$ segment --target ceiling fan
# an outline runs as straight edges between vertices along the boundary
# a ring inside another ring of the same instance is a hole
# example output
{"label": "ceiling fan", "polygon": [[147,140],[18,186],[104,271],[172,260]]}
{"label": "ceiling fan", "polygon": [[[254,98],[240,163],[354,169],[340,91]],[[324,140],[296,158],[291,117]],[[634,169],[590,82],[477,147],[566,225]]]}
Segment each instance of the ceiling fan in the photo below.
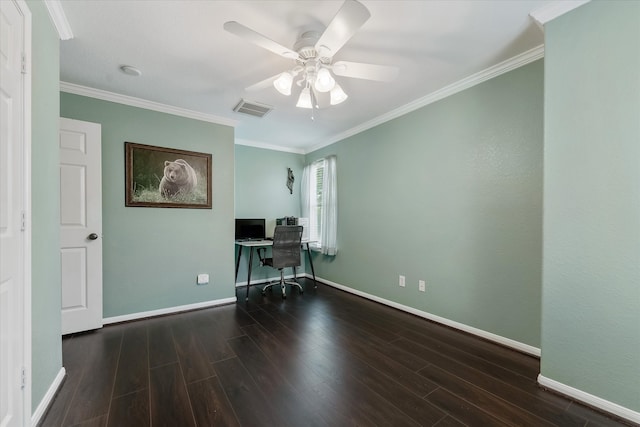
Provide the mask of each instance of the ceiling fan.
{"label": "ceiling fan", "polygon": [[345,61],[332,62],[334,56],[371,16],[367,8],[357,0],[346,0],[322,34],[315,31],[306,31],[301,34],[291,50],[259,33],[235,21],[229,21],[224,24],[225,30],[254,44],[281,56],[295,61],[295,66],[291,69],[272,76],[245,89],[249,91],[262,89],[272,85],[283,95],[290,96],[294,81],[301,89],[296,106],[302,108],[320,108],[320,105],[326,105],[327,93],[330,105],[336,105],[346,100],[348,96],[336,81],[332,75],[386,82],[394,80],[399,72],[398,67]]}

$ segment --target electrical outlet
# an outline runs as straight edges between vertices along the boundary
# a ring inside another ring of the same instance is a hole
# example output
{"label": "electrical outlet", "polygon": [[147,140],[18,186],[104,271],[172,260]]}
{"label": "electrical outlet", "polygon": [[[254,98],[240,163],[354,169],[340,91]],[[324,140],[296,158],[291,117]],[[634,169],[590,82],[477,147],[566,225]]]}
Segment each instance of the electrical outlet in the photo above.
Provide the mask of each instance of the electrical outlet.
{"label": "electrical outlet", "polygon": [[424,280],[419,280],[419,291],[424,292],[426,292],[426,284]]}
{"label": "electrical outlet", "polygon": [[401,275],[399,277],[399,285],[400,287],[404,287],[406,286],[405,283],[405,276]]}
{"label": "electrical outlet", "polygon": [[209,274],[198,274],[197,277],[197,284],[200,285],[205,285],[209,283]]}

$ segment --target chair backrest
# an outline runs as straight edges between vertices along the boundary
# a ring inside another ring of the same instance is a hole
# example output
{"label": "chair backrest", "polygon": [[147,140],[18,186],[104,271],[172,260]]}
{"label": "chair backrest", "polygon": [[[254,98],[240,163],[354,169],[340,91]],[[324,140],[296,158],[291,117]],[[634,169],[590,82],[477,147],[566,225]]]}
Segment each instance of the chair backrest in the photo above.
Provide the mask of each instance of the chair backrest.
{"label": "chair backrest", "polygon": [[303,230],[303,226],[296,226],[280,225],[275,227],[272,250],[273,268],[295,267],[301,265],[301,242]]}

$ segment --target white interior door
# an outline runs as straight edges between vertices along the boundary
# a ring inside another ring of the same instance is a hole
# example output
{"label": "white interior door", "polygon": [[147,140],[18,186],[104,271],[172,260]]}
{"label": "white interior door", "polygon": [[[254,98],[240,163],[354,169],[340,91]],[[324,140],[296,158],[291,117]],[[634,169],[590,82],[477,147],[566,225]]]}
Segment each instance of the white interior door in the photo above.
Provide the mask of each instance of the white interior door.
{"label": "white interior door", "polygon": [[60,118],[60,250],[62,293],[62,333],[66,334],[95,329],[102,327],[102,221],[101,168],[101,128],[99,124]]}
{"label": "white interior door", "polygon": [[28,241],[29,234],[25,231],[28,205],[26,175],[28,159],[27,138],[25,130],[26,85],[23,73],[26,19],[19,5],[11,1],[0,1],[0,426],[25,426],[29,415],[25,407],[24,376],[26,364],[25,340],[30,339],[29,326],[25,324],[26,299],[28,282],[29,257],[26,253],[30,248]]}

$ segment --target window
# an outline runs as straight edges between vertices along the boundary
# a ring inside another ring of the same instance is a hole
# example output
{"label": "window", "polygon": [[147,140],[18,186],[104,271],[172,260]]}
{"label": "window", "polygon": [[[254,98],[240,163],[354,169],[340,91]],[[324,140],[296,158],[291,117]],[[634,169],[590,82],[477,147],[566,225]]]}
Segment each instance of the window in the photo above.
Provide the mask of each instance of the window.
{"label": "window", "polygon": [[309,239],[317,243],[311,245],[328,255],[335,255],[337,251],[336,243],[337,231],[337,212],[336,157],[330,156],[314,162],[304,168],[302,183],[302,217],[308,217],[310,230]]}

